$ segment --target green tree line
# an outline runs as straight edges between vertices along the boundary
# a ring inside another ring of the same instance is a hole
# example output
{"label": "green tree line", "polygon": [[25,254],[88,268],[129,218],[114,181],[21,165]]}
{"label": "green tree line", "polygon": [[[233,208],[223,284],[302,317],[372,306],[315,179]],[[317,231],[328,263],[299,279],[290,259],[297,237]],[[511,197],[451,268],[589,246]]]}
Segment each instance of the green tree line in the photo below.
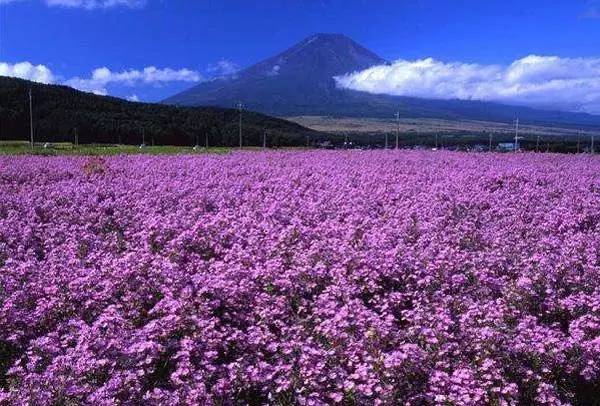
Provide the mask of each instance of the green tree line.
{"label": "green tree line", "polygon": [[[141,144],[144,138],[146,144],[167,145],[205,145],[207,136],[209,146],[239,146],[238,120],[239,112],[233,109],[205,107],[193,108],[134,102],[82,92],[63,86],[39,84],[14,78],[0,77],[0,140],[28,140],[30,136],[29,103],[29,90],[32,90],[34,134],[35,142],[59,142],[74,141],[77,130],[79,143]],[[294,123],[253,112],[243,111],[243,136],[245,145],[262,145],[263,132],[267,129],[269,146],[294,146],[305,145],[307,136],[317,140],[321,134]]]}

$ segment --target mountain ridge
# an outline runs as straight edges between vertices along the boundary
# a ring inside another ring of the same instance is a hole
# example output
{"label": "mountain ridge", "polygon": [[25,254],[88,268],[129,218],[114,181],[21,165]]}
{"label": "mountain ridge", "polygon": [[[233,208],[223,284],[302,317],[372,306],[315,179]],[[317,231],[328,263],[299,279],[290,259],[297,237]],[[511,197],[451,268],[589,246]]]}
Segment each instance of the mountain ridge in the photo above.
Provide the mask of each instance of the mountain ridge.
{"label": "mountain ridge", "polygon": [[582,113],[548,110],[483,101],[430,99],[369,93],[339,88],[334,77],[389,62],[342,34],[321,34],[312,35],[280,53],[257,63],[234,74],[217,78],[200,84],[166,99],[161,103],[188,106],[208,106],[231,107],[241,101],[250,110],[281,117],[311,115],[342,117],[364,117],[377,118],[392,117],[398,110],[404,117],[502,121],[511,121],[518,117],[523,123],[554,125],[555,124],[600,127],[600,116]]}
{"label": "mountain ridge", "polygon": [[361,70],[387,61],[342,34],[326,34],[322,33],[310,36],[284,51],[233,74],[221,77],[202,83],[163,101],[163,103],[181,105],[211,105],[232,107],[240,98],[251,110],[262,111],[286,102],[298,105],[309,105],[321,102],[323,98],[327,99],[338,91],[334,77],[351,71]]}

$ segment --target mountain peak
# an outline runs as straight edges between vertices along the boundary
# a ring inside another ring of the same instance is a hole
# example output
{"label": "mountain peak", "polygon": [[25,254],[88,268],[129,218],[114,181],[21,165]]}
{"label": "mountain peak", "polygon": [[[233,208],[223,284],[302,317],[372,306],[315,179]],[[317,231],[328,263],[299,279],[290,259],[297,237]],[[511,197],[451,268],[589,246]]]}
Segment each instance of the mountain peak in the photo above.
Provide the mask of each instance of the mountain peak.
{"label": "mountain peak", "polygon": [[340,33],[316,33],[306,38],[300,42],[304,42],[327,41],[343,41],[354,42],[352,39],[345,35]]}
{"label": "mountain peak", "polygon": [[281,53],[240,72],[242,76],[246,75],[253,77],[265,75],[270,76],[282,75],[307,76],[329,80],[334,76],[368,68],[386,62],[382,58],[363,47],[348,37],[342,34],[318,33],[308,37]]}
{"label": "mountain peak", "polygon": [[279,54],[229,76],[206,82],[166,100],[167,103],[190,105],[210,105],[229,106],[233,100],[242,100],[251,108],[257,108],[267,100],[270,106],[285,100],[294,100],[303,104],[316,99],[321,100],[336,91],[335,76],[362,70],[387,62],[383,59],[341,33],[316,33],[306,38]]}

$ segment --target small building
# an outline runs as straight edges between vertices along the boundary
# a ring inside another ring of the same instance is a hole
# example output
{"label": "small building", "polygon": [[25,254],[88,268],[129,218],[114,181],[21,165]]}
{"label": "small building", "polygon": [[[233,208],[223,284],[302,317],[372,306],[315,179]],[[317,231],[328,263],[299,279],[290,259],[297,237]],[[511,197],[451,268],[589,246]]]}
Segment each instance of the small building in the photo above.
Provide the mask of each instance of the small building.
{"label": "small building", "polygon": [[514,151],[515,149],[515,144],[513,143],[499,143],[497,147],[497,150],[502,151]]}
{"label": "small building", "polygon": [[317,143],[316,146],[318,148],[329,149],[333,149],[334,147],[334,145],[328,140]]}

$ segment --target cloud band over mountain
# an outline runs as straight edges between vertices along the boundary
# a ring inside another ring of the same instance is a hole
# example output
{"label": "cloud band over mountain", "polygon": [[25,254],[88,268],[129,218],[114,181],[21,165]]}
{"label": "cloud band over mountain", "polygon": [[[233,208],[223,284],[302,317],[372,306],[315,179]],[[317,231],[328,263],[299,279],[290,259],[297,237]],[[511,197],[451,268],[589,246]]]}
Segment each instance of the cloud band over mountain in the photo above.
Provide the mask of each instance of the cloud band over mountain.
{"label": "cloud band over mountain", "polygon": [[118,72],[114,72],[105,67],[95,69],[90,78],[82,78],[78,77],[72,78],[64,82],[64,84],[81,90],[92,92],[98,94],[107,94],[106,86],[115,83],[129,86],[133,86],[138,83],[151,84],[170,82],[198,82],[204,79],[200,73],[187,69],[173,69],[169,68],[159,69],[153,66],[147,67],[142,70],[129,70]]}
{"label": "cloud band over mountain", "polygon": [[204,80],[203,75],[196,71],[188,69],[157,68],[153,66],[147,67],[140,70],[133,69],[114,72],[105,67],[94,69],[89,77],[74,77],[63,81],[44,65],[35,65],[29,62],[22,62],[14,64],[0,62],[0,76],[15,77],[45,84],[63,84],[80,90],[102,95],[108,94],[107,86],[114,84],[131,87],[141,84],[148,85],[154,85],[173,82],[187,82],[194,83]]}
{"label": "cloud band over mountain", "polygon": [[338,87],[373,93],[427,98],[493,101],[530,106],[600,114],[600,58],[563,58],[555,56],[543,56],[531,55],[515,61],[508,66],[472,64],[459,62],[447,63],[430,58],[412,61],[406,60],[398,60],[392,64],[375,66],[365,70],[335,77]]}
{"label": "cloud band over mountain", "polygon": [[[474,64],[456,62],[448,63],[430,58],[412,61],[399,60],[389,65],[378,65],[364,70],[335,77],[338,87],[373,93],[424,98],[493,101],[503,103],[600,114],[600,58],[567,58],[530,55],[506,66]],[[22,78],[42,83],[58,83],[98,94],[108,94],[110,86],[134,87],[143,85],[152,86],[175,82],[197,83],[205,81],[205,76],[196,70],[151,67],[114,71],[105,67],[94,69],[89,76],[61,77],[44,65],[36,65],[29,62],[11,63],[0,62],[0,75]],[[238,69],[236,65],[227,61],[219,61],[221,71],[228,73]],[[211,65],[206,72],[217,69]]]}

